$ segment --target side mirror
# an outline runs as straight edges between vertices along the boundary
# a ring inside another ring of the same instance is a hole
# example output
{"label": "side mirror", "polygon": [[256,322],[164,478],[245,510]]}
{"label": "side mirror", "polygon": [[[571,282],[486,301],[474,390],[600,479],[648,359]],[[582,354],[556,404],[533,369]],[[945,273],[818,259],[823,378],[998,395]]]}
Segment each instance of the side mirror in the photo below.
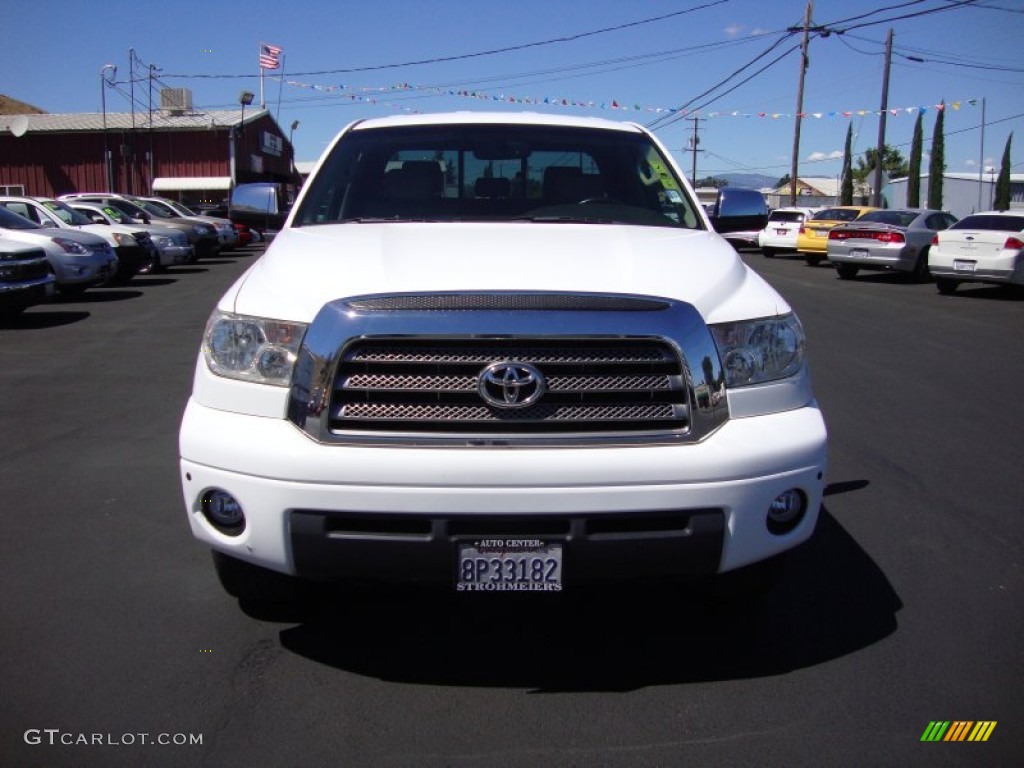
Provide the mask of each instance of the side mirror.
{"label": "side mirror", "polygon": [[727,233],[743,231],[755,231],[763,229],[768,219],[768,209],[764,196],[757,190],[726,187],[720,191],[716,202],[710,216],[714,229],[720,233]]}
{"label": "side mirror", "polygon": [[103,216],[97,213],[89,214],[89,218],[91,219],[93,223],[105,225],[109,223],[103,218]]}

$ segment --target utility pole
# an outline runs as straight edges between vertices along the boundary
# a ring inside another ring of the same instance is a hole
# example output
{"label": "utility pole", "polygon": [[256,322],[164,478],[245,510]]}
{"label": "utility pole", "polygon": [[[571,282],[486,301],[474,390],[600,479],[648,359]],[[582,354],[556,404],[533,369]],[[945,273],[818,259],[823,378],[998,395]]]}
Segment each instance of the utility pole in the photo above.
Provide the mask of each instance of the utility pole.
{"label": "utility pole", "polygon": [[796,27],[789,27],[786,31],[794,33],[802,30],[803,36],[801,50],[800,64],[792,157],[790,191],[790,205],[797,205],[797,183],[799,171],[799,160],[801,125],[803,118],[803,105],[805,74],[809,66],[808,47],[811,32],[820,33],[822,37],[827,37],[834,31],[841,35],[843,30],[833,30],[821,25],[812,25],[811,21],[813,10],[813,0],[808,0],[803,25]]}
{"label": "utility pole", "polygon": [[986,101],[984,97],[982,99],[981,124],[981,131],[979,165],[978,190],[978,196],[977,211],[982,211],[982,199],[983,177],[985,165],[984,160],[984,153],[986,122]]}
{"label": "utility pole", "polygon": [[893,36],[893,31],[891,27],[888,32],[886,41],[885,58],[880,114],[872,195],[872,206],[881,207],[882,199],[881,193],[886,126],[888,94]]}
{"label": "utility pole", "polygon": [[[803,35],[801,50],[797,100],[794,130],[794,136],[791,167],[790,194],[790,205],[795,207],[797,200],[798,158],[799,158],[801,125],[802,119],[805,76],[809,64],[808,55],[809,33],[811,29],[811,21],[813,9],[813,0],[808,0],[805,12],[804,22],[802,27]],[[798,28],[791,28],[787,30],[794,33]]]}
{"label": "utility pole", "polygon": [[704,150],[698,150],[699,141],[698,130],[698,124],[701,120],[699,117],[687,118],[693,122],[693,132],[692,136],[688,141],[688,149],[692,155],[692,163],[691,184],[696,190],[697,182],[697,153]]}
{"label": "utility pole", "polygon": [[154,64],[148,65],[149,75],[148,135],[149,145],[147,156],[148,166],[149,188],[148,192],[150,195],[154,194],[153,186],[154,180],[154,152],[153,129],[153,87],[154,73],[160,71]]}
{"label": "utility pole", "polygon": [[129,48],[129,74],[131,117],[131,129],[128,153],[128,175],[127,173],[128,186],[127,190],[129,194],[135,194],[135,183],[134,185],[136,171],[135,162],[135,153],[136,131],[134,88],[135,78],[135,53],[134,48]]}

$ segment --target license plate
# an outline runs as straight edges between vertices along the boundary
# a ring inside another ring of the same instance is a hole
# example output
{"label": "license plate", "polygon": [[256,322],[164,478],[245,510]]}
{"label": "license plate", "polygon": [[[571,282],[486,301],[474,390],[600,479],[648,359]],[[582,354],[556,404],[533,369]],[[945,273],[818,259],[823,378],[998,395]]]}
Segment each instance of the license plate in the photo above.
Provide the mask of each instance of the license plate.
{"label": "license plate", "polygon": [[783,236],[787,234],[787,230],[785,229],[776,229],[777,236],[778,235]]}
{"label": "license plate", "polygon": [[545,542],[537,539],[521,538],[499,539],[495,538],[458,542],[458,572],[456,585],[457,591],[562,591],[562,544]]}
{"label": "license plate", "polygon": [[812,232],[817,236],[827,236],[828,232],[828,230],[822,229],[813,229]]}
{"label": "license plate", "polygon": [[851,249],[849,252],[849,256],[852,258],[869,258],[869,251],[866,249]]}
{"label": "license plate", "polygon": [[954,260],[954,270],[958,272],[974,272],[976,268],[976,262],[972,261]]}

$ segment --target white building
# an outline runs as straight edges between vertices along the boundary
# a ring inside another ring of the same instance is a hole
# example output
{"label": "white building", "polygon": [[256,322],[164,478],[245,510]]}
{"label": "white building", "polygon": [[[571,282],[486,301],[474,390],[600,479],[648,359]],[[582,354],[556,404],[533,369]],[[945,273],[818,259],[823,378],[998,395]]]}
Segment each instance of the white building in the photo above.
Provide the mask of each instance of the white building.
{"label": "white building", "polygon": [[[998,175],[998,171],[982,173],[943,173],[943,209],[960,218],[976,212],[992,210],[995,193],[995,185]],[[891,179],[884,192],[888,207],[894,208],[907,207],[907,178]],[[1024,174],[1011,174],[1011,209],[1024,210]],[[929,175],[921,175],[920,207],[927,207],[929,184]]]}

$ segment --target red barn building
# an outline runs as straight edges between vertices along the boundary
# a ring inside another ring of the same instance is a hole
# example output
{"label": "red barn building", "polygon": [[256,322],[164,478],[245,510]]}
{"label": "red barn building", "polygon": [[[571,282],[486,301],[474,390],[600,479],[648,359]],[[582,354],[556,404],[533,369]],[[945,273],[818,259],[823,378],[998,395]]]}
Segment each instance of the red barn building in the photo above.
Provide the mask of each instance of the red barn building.
{"label": "red barn building", "polygon": [[125,194],[169,196],[190,203],[221,201],[233,182],[272,181],[295,185],[299,184],[291,143],[266,109],[192,110],[189,92],[176,91],[173,98],[161,98],[170,108],[132,113],[36,114],[0,114],[0,194],[23,194],[55,197],[66,193],[108,191]]}

